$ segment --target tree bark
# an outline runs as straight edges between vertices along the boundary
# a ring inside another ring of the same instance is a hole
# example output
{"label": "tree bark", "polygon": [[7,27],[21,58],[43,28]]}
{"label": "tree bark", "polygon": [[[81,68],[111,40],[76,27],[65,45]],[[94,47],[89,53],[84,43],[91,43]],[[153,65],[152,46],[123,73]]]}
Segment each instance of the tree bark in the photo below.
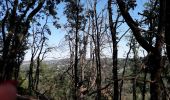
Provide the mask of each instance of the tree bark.
{"label": "tree bark", "polygon": [[75,80],[74,89],[74,100],[77,100],[78,98],[78,93],[77,86],[79,81],[78,72],[78,40],[79,42],[78,37],[79,25],[78,27],[79,23],[79,18],[78,20],[79,16],[79,7],[78,9],[80,1],[81,0],[77,0],[76,4],[77,2],[76,7],[77,5],[76,10],[76,28],[75,37],[76,35],[75,40],[75,51],[74,66],[74,82]]}
{"label": "tree bark", "polygon": [[111,7],[112,0],[108,0],[108,7],[109,21],[110,30],[112,39],[112,46],[113,50],[112,55],[113,67],[112,71],[113,77],[112,78],[114,82],[114,90],[113,88],[114,92],[112,93],[114,93],[113,98],[114,100],[118,100],[119,94],[118,82],[117,67],[117,48],[116,33],[116,26],[114,26],[112,16],[112,5]]}
{"label": "tree bark", "polygon": [[166,45],[167,55],[170,63],[170,9],[169,2],[166,0],[165,1],[166,6],[165,4],[166,10],[166,21],[165,34],[165,39]]}
{"label": "tree bark", "polygon": [[96,58],[96,62],[97,76],[96,80],[97,90],[97,95],[96,99],[99,100],[101,100],[101,67],[100,52],[100,35],[99,37],[100,33],[99,35],[98,21],[97,18],[98,20],[96,8],[97,2],[97,0],[94,0],[94,15],[95,19],[96,33],[96,41],[95,48]]}

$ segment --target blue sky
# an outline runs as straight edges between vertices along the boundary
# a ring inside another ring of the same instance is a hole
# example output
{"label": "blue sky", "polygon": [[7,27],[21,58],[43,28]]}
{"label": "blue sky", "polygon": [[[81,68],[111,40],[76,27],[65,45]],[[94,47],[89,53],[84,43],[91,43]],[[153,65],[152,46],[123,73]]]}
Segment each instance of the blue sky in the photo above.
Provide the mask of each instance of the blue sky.
{"label": "blue sky", "polygon": [[[46,60],[52,59],[56,58],[57,59],[68,57],[69,54],[66,48],[62,48],[63,44],[64,46],[63,40],[64,42],[64,36],[66,33],[63,28],[59,29],[57,29],[51,24],[49,24],[52,34],[49,36],[49,40],[48,42],[49,46],[55,47],[53,46],[59,47],[57,46],[62,47],[55,50],[50,53],[47,54],[47,56]],[[128,51],[128,47],[126,46],[127,42],[127,39],[124,37],[118,45],[119,45],[119,48],[118,57],[122,58],[126,56],[126,52]],[[138,19],[141,18],[137,13],[142,11],[144,3],[148,0],[137,0],[137,5],[138,5],[135,9],[134,11],[130,11],[130,13],[134,19]],[[59,17],[59,21],[58,21],[61,26],[63,26],[66,22],[67,20],[64,14],[63,13],[64,7],[64,3],[62,3],[57,6],[58,10],[57,11],[58,15],[57,16]],[[99,0],[99,3],[97,5],[97,11],[101,11],[101,9],[103,9],[107,4],[107,0]],[[120,31],[119,36],[125,32],[128,28],[129,27],[125,24],[118,30]],[[30,50],[26,51],[28,52],[25,57],[25,60],[30,60]],[[107,55],[110,55],[110,49],[107,49],[103,52]],[[115,10],[117,10],[113,8],[113,13],[114,11]]]}

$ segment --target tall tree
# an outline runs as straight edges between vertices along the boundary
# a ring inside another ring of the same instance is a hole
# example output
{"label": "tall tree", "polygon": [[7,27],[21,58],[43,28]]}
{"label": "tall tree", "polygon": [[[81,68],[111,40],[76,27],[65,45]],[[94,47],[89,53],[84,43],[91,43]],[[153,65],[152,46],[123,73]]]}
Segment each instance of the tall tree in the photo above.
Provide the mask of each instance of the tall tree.
{"label": "tall tree", "polygon": [[136,83],[137,79],[135,78],[137,74],[137,71],[139,70],[137,70],[139,66],[138,65],[138,54],[139,46],[138,46],[136,41],[134,37],[135,36],[131,36],[132,41],[131,39],[132,44],[133,58],[134,65],[132,69],[133,74],[134,78],[132,80],[133,87],[132,85],[133,91],[133,100],[137,100],[137,95],[136,91],[137,85],[137,81]]}
{"label": "tall tree", "polygon": [[118,74],[117,69],[118,58],[117,55],[118,57],[117,48],[117,42],[116,38],[117,38],[116,34],[117,34],[116,30],[118,22],[119,16],[119,14],[117,15],[116,22],[113,22],[112,14],[113,16],[112,11],[112,0],[108,0],[108,12],[109,16],[108,14],[109,18],[109,23],[110,29],[112,40],[112,46],[113,50],[112,53],[113,67],[112,71],[113,75],[113,78],[112,78],[114,82],[114,94],[113,98],[114,100],[118,100],[119,93],[118,82],[118,77],[117,72]]}
{"label": "tall tree", "polygon": [[93,8],[94,14],[93,12],[94,16],[94,25],[96,29],[95,30],[96,36],[94,42],[95,47],[95,51],[96,65],[96,70],[97,74],[96,78],[97,92],[97,97],[96,98],[97,100],[101,100],[101,65],[100,52],[101,54],[100,49],[100,43],[101,37],[100,36],[98,22],[97,9],[96,8],[97,4],[97,0],[94,0],[94,4]]}
{"label": "tall tree", "polygon": [[66,5],[64,13],[65,13],[69,24],[68,23],[68,27],[72,27],[71,28],[70,32],[74,33],[75,40],[74,47],[74,63],[73,68],[74,80],[73,78],[74,82],[74,87],[73,96],[74,100],[77,100],[78,98],[78,85],[80,84],[78,84],[80,80],[79,81],[78,68],[79,59],[78,61],[79,57],[78,56],[79,50],[78,52],[79,45],[79,41],[80,37],[79,36],[79,32],[82,27],[82,25],[83,17],[81,13],[82,13],[83,9],[81,3],[80,5],[80,0],[74,0],[72,1],[67,1],[67,5]]}
{"label": "tall tree", "polygon": [[[32,31],[30,33],[29,40],[31,41],[30,46],[31,52],[31,56],[28,75],[29,76],[28,81],[29,81],[28,83],[28,87],[30,95],[31,95],[33,90],[38,90],[39,79],[40,69],[42,61],[45,57],[46,53],[50,52],[52,48],[53,47],[48,47],[47,42],[48,39],[47,36],[52,34],[51,33],[51,32],[48,25],[48,17],[50,16],[46,15],[44,16],[45,22],[40,24],[41,23],[37,22],[33,23]],[[45,25],[42,25],[43,24]]]}
{"label": "tall tree", "polygon": [[12,0],[14,1],[8,0],[4,0],[6,1],[0,1],[1,2],[0,4],[2,8],[2,12],[1,10],[2,15],[0,16],[1,20],[1,30],[2,28],[1,35],[2,43],[0,64],[1,68],[0,69],[0,81],[12,79],[14,76],[14,70],[16,74],[15,76],[16,80],[18,76],[17,74],[19,70],[19,68],[24,58],[25,52],[25,51],[27,48],[27,39],[29,35],[28,29],[29,30],[30,28],[32,23],[36,20],[35,17],[38,13],[40,17],[42,13],[52,15],[55,17],[56,13],[54,9],[55,9],[55,5],[59,3],[59,0],[56,0],[54,3],[53,0],[32,0],[28,1]]}
{"label": "tall tree", "polygon": [[[164,5],[162,1],[158,2],[160,5],[159,18],[158,27],[157,31],[154,31],[154,34],[156,34],[155,39],[156,37],[155,43],[154,45],[150,45],[146,39],[140,34],[142,34],[142,30],[139,26],[139,23],[135,22],[129,13],[128,11],[130,8],[134,8],[135,4],[135,2],[131,0],[128,0],[131,2],[129,3],[128,3],[122,0],[117,0],[117,3],[119,7],[120,11],[121,12],[123,17],[128,25],[131,29],[137,41],[149,54],[149,62],[150,62],[149,66],[149,70],[151,75],[150,92],[151,96],[151,100],[161,100],[161,83],[160,85],[161,77],[161,71],[163,66],[161,60],[162,48],[163,44],[164,26],[165,15],[163,13]],[[132,5],[127,5],[130,4]],[[157,0],[156,1],[157,3]]]}

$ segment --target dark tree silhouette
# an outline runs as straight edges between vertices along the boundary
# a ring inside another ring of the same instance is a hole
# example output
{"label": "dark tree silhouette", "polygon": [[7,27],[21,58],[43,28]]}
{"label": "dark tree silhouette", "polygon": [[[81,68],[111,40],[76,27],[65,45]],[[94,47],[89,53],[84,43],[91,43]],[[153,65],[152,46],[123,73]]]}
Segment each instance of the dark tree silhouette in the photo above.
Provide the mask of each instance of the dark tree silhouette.
{"label": "dark tree silhouette", "polygon": [[[131,29],[137,41],[149,54],[149,63],[151,63],[147,66],[149,66],[149,70],[151,75],[151,79],[150,88],[151,100],[160,100],[161,98],[161,82],[160,84],[161,78],[161,71],[163,67],[161,60],[163,58],[161,57],[162,51],[163,42],[164,26],[165,14],[163,13],[164,11],[164,5],[163,1],[158,2],[160,5],[159,17],[158,30],[153,34],[158,34],[154,37],[156,38],[155,44],[154,46],[149,44],[147,40],[141,35],[142,32],[139,26],[139,23],[138,23],[132,19],[132,18],[128,11],[129,9],[126,3],[122,0],[117,0],[117,3],[119,7],[120,11],[121,12],[123,17],[128,25]],[[134,8],[133,4],[132,6],[131,4],[130,7]]]}
{"label": "dark tree silhouette", "polygon": [[0,16],[3,17],[1,21],[2,22],[1,26],[2,32],[1,30],[2,36],[2,43],[0,64],[0,81],[12,79],[15,75],[15,79],[19,78],[18,77],[18,73],[20,68],[20,66],[24,58],[25,52],[25,51],[27,48],[27,39],[29,35],[28,29],[29,30],[31,26],[31,25],[33,22],[33,20],[36,20],[36,15],[42,16],[40,15],[43,14],[47,14],[55,16],[56,14],[54,8],[55,10],[55,5],[59,3],[59,0],[57,0],[54,2],[51,1],[53,0],[33,0],[27,1],[13,0],[15,1],[3,0],[5,1],[0,1],[1,2],[0,5],[4,7],[2,11],[1,11],[3,15]]}
{"label": "dark tree silhouette", "polygon": [[109,23],[112,40],[113,55],[112,53],[113,67],[112,71],[113,75],[113,78],[112,78],[114,82],[114,93],[113,98],[114,100],[118,100],[119,93],[118,78],[117,71],[118,67],[117,69],[118,58],[117,55],[118,57],[117,43],[118,43],[117,40],[117,35],[116,37],[117,32],[116,32],[118,21],[120,16],[118,12],[116,13],[118,14],[115,22],[113,22],[112,13],[112,0],[108,0],[108,9]]}

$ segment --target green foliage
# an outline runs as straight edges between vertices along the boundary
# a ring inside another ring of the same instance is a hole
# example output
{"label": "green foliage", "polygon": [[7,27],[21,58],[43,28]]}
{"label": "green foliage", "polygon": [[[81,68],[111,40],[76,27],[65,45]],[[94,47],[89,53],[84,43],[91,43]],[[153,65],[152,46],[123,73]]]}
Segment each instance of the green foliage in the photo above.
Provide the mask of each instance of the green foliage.
{"label": "green foliage", "polygon": [[[66,15],[68,23],[69,24],[65,26],[70,27],[71,27],[75,29],[77,27],[77,25],[79,30],[80,28],[81,30],[83,22],[86,21],[85,18],[85,16],[83,14],[83,4],[82,6],[79,0],[74,0],[72,1],[66,1],[66,6],[65,7],[64,14]],[[78,20],[78,25],[77,24],[76,20],[77,22]],[[78,13],[78,17],[77,15]]]}
{"label": "green foliage", "polygon": [[[1,44],[0,53],[0,57],[1,67],[0,71],[4,72],[6,74],[0,75],[1,76],[0,78],[5,77],[7,77],[6,78],[2,80],[11,79],[14,77],[17,80],[19,68],[21,64],[24,59],[25,52],[28,48],[29,42],[28,44],[28,39],[30,35],[29,30],[33,26],[31,25],[35,24],[40,27],[41,27],[41,23],[38,21],[44,20],[44,16],[52,16],[54,20],[54,24],[56,28],[60,28],[59,24],[57,24],[56,7],[60,0],[13,0],[15,1],[7,0],[0,0],[0,20],[1,24],[0,39]],[[46,24],[45,29],[46,33],[51,34],[51,32],[48,26]]]}

